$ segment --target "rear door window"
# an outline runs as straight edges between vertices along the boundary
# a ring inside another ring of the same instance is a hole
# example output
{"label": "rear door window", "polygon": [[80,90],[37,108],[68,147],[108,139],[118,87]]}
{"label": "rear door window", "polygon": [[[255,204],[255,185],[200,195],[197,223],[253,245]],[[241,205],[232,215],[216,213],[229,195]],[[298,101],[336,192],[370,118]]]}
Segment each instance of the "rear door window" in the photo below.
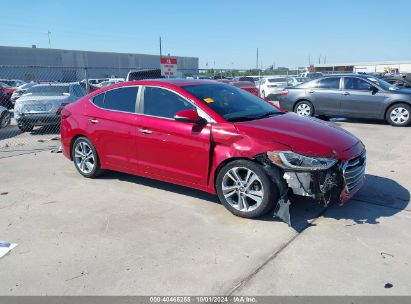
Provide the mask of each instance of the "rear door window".
{"label": "rear door window", "polygon": [[340,85],[340,77],[329,77],[331,78],[327,78],[319,80],[318,83],[317,88],[322,89],[339,89]]}
{"label": "rear door window", "polygon": [[105,109],[118,111],[131,113],[135,113],[137,95],[138,93],[139,87],[123,87],[116,89],[110,90],[98,95],[93,98],[93,103],[100,107]]}

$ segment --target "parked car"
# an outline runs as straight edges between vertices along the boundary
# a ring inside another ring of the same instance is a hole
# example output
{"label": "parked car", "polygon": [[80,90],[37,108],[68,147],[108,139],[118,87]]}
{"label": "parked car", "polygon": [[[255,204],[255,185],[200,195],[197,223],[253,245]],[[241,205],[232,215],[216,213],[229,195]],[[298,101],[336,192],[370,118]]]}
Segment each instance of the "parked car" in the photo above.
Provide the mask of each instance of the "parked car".
{"label": "parked car", "polygon": [[411,78],[407,78],[404,74],[404,76],[393,76],[383,77],[382,79],[387,82],[398,87],[406,88],[410,89],[411,87]]}
{"label": "parked car", "polygon": [[98,84],[94,85],[94,87],[100,88],[112,85],[112,84],[116,84],[122,82],[124,82],[124,80],[119,80],[115,79],[117,80],[112,80],[104,81]]}
{"label": "parked car", "polygon": [[91,85],[96,85],[104,81],[108,81],[110,79],[108,78],[94,78],[92,79],[88,79],[88,83]]}
{"label": "parked car", "polygon": [[288,79],[285,77],[266,77],[262,78],[259,84],[259,88],[260,96],[265,99],[270,100],[277,100],[284,88],[288,86]]}
{"label": "parked car", "polygon": [[16,88],[24,84],[25,84],[25,82],[21,80],[15,79],[0,79],[0,82],[3,83],[7,84],[8,86],[12,88]]}
{"label": "parked car", "polygon": [[23,95],[29,88],[34,87],[32,86],[39,84],[36,82],[29,82],[31,83],[26,83],[16,88],[16,89],[13,93],[10,98],[11,103],[13,106],[14,108],[15,101]]}
{"label": "parked car", "polygon": [[345,75],[334,75],[321,78],[293,87],[286,88],[281,94],[279,102],[281,108],[287,111],[293,111],[302,116],[335,116],[359,118],[384,119],[393,126],[408,126],[411,122],[410,116],[411,110],[411,90],[396,87],[380,79],[364,75],[353,74],[351,75],[343,74]]}
{"label": "parked car", "polygon": [[299,76],[301,77],[310,79],[310,80],[322,77],[325,76],[320,72],[306,72],[304,73],[303,73]]}
{"label": "parked car", "polygon": [[163,79],[120,83],[109,88],[96,91],[65,107],[62,111],[61,135],[62,149],[65,156],[72,161],[80,174],[89,178],[97,177],[105,169],[120,171],[173,183],[217,194],[220,201],[233,214],[248,218],[257,217],[275,209],[275,215],[289,223],[288,194],[290,189],[294,194],[310,197],[327,204],[332,201],[347,202],[358,190],[364,181],[366,156],[364,145],[355,136],[333,124],[312,118],[308,119],[291,113],[285,113],[262,99],[233,86],[213,81],[195,80],[177,80]]}
{"label": "parked car", "polygon": [[287,85],[290,86],[295,86],[304,82],[301,77],[287,77]]}
{"label": "parked car", "polygon": [[60,124],[60,114],[61,110],[64,106],[73,102],[86,95],[86,89],[78,83],[55,83],[51,84],[44,84],[36,85],[31,88],[16,101],[14,111],[14,118],[16,119],[18,128],[25,133],[33,130],[34,126],[56,126]]}
{"label": "parked car", "polygon": [[126,81],[141,80],[146,79],[150,79],[163,78],[165,77],[161,75],[161,70],[159,69],[143,69],[139,70],[132,70],[127,74]]}
{"label": "parked car", "polygon": [[259,96],[258,90],[254,83],[255,82],[245,81],[235,81],[228,83],[234,86],[242,89],[254,95]]}
{"label": "parked car", "polygon": [[227,79],[216,79],[215,81],[223,83],[230,84],[231,81]]}
{"label": "parked car", "polygon": [[[0,129],[3,128],[8,127],[6,126],[10,125],[11,119],[11,114],[8,110],[8,109],[2,106],[0,106]],[[2,94],[1,92],[0,95]]]}

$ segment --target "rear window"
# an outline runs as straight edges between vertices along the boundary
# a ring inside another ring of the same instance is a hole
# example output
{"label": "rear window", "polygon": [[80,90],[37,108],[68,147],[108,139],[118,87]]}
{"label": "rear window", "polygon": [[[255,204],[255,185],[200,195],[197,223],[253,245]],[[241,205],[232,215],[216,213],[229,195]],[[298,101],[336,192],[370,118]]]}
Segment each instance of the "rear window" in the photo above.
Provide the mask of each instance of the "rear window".
{"label": "rear window", "polygon": [[237,82],[233,83],[234,86],[239,87],[254,87],[255,85],[254,83],[247,81],[240,81],[242,82]]}
{"label": "rear window", "polygon": [[69,93],[69,86],[59,86],[55,85],[53,86],[34,86],[27,90],[27,93],[32,93],[32,95],[37,96],[56,96],[63,95],[63,93]]}
{"label": "rear window", "polygon": [[287,82],[287,78],[270,78],[272,79],[268,79],[268,82],[272,83],[281,82]]}

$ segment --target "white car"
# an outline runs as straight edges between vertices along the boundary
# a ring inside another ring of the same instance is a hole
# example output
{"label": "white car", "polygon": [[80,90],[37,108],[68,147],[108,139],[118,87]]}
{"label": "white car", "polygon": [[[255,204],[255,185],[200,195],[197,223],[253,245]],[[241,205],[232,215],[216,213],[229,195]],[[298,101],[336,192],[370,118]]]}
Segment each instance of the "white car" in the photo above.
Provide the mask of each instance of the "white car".
{"label": "white car", "polygon": [[265,99],[272,100],[277,100],[284,88],[289,85],[287,77],[265,77],[260,80],[260,81],[258,85],[260,96]]}

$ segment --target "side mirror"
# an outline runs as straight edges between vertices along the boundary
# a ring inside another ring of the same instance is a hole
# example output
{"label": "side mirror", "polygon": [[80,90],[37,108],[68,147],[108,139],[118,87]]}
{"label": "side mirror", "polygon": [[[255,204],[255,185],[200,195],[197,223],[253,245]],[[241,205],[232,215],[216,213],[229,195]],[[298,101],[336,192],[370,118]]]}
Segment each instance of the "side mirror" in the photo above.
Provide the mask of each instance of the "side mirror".
{"label": "side mirror", "polygon": [[175,121],[183,122],[192,123],[199,125],[202,124],[206,124],[207,122],[205,119],[198,115],[198,113],[194,110],[184,110],[177,112],[174,117]]}
{"label": "side mirror", "polygon": [[374,86],[371,85],[369,90],[373,93],[374,93],[378,92],[378,88]]}

